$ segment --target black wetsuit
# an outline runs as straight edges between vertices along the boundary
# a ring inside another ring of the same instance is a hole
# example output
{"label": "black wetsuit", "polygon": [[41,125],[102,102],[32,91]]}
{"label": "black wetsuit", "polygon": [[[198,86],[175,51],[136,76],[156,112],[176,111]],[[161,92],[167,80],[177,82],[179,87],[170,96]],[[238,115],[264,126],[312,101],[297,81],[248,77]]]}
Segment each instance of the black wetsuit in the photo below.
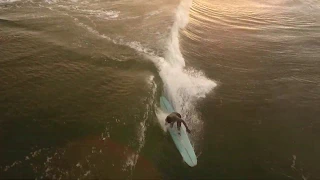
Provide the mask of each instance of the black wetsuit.
{"label": "black wetsuit", "polygon": [[172,128],[175,122],[177,122],[177,127],[179,131],[181,127],[181,123],[183,123],[185,125],[186,129],[186,130],[189,134],[191,132],[184,120],[181,119],[181,115],[180,114],[176,112],[172,112],[172,113],[168,115],[165,121],[171,125]]}

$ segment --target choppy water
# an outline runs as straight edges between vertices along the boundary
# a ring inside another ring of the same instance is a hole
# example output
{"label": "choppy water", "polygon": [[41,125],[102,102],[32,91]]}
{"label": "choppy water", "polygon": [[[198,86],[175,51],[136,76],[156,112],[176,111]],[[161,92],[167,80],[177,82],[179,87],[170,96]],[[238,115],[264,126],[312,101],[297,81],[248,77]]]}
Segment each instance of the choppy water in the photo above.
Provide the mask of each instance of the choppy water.
{"label": "choppy water", "polygon": [[[320,135],[320,2],[316,0],[276,0],[269,2],[260,0],[216,1],[211,0],[155,1],[136,0],[132,1],[120,0],[0,0],[0,178],[49,178],[53,179],[122,178],[132,179],[141,178],[213,178],[252,179],[256,178],[275,179],[320,179],[319,167]],[[170,100],[177,111],[181,113],[192,129],[191,139],[198,157],[198,165],[190,169],[182,160],[164,127],[165,114],[159,109],[159,96],[164,93]]]}

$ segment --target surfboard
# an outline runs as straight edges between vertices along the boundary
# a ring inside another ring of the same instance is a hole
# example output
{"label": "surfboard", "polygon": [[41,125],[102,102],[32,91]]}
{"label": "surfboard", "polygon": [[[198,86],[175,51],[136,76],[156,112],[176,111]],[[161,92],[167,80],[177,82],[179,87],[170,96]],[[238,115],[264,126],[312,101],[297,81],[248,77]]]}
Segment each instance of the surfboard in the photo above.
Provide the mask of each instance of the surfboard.
{"label": "surfboard", "polygon": [[[185,126],[182,124],[180,131],[180,135],[177,127],[177,123],[174,123],[174,127],[168,126],[168,130],[175,144],[183,159],[189,166],[193,167],[197,165],[197,158],[195,154],[194,150],[190,142]],[[172,106],[168,100],[163,96],[161,96],[160,99],[160,105],[162,109],[168,113],[170,113],[174,112],[174,110]]]}

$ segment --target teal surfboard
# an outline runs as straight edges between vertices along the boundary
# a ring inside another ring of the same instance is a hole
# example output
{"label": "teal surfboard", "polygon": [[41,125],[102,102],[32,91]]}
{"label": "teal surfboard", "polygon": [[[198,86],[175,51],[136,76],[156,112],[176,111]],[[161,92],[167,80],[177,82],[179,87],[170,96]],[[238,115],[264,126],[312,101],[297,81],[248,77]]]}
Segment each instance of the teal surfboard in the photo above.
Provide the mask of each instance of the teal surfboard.
{"label": "teal surfboard", "polygon": [[[171,126],[168,127],[168,130],[176,146],[184,160],[189,166],[193,167],[197,165],[197,158],[195,154],[194,150],[190,142],[185,126],[182,124],[180,131],[180,135],[177,127],[177,123],[174,123],[174,125],[171,129]],[[160,99],[160,104],[162,109],[168,113],[174,112],[174,110],[172,106],[168,100],[163,96],[161,96]]]}

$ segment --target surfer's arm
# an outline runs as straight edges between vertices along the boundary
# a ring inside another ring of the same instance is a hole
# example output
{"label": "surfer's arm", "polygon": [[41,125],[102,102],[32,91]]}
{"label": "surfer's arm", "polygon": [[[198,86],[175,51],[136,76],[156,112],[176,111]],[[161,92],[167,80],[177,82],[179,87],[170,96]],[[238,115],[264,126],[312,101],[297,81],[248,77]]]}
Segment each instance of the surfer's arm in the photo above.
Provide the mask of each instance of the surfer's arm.
{"label": "surfer's arm", "polygon": [[184,120],[180,119],[180,122],[182,122],[186,128],[186,130],[188,133],[192,133],[191,132]]}

